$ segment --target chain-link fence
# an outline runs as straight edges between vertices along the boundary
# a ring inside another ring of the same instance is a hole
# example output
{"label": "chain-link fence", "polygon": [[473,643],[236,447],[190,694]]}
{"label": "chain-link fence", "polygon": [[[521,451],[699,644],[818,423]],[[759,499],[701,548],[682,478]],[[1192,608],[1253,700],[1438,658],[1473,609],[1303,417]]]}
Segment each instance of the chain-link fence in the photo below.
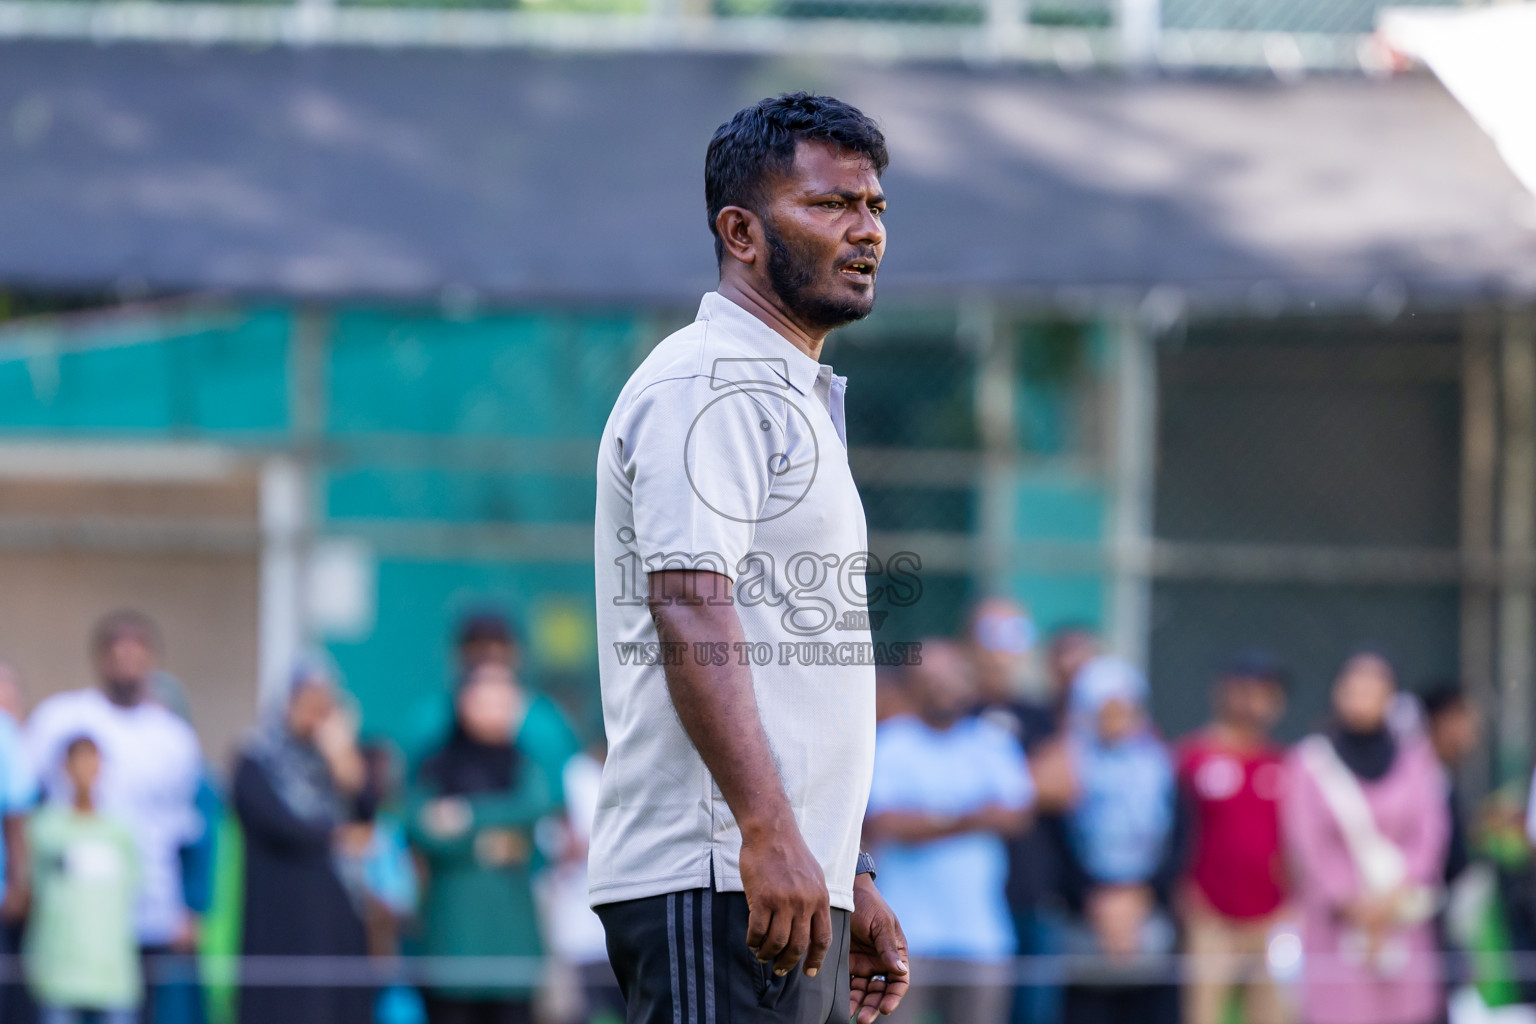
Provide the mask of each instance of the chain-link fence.
{"label": "chain-link fence", "polygon": [[[290,4],[254,0],[0,0],[0,38],[74,38],[211,43],[395,46],[408,45],[474,49],[527,46],[582,51],[678,49],[700,52],[856,56],[890,59],[943,59],[1050,66],[1072,72],[1119,66],[1264,70],[1287,76],[1311,69],[1375,71],[1388,63],[1384,50],[1369,43],[1380,9],[1394,5],[1375,0],[961,0],[295,0]],[[1401,0],[1409,5],[1450,6],[1443,0]]]}

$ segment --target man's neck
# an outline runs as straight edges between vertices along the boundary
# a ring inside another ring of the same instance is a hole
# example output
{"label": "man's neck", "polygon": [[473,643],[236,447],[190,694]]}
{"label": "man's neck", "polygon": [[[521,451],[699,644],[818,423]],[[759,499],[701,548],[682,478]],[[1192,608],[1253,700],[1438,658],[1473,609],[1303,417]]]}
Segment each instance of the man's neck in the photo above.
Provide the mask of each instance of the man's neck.
{"label": "man's neck", "polygon": [[1263,748],[1268,738],[1263,731],[1242,723],[1218,719],[1212,726],[1211,732],[1218,742],[1230,749],[1242,752],[1250,752]]}
{"label": "man's neck", "polygon": [[960,721],[961,716],[932,716],[927,714],[919,713],[919,717],[929,729],[935,732],[946,733]]}
{"label": "man's neck", "polygon": [[756,287],[752,282],[741,280],[733,275],[722,278],[717,288],[720,294],[753,315],[813,359],[818,361],[828,331],[815,332],[798,323],[773,292]]}
{"label": "man's neck", "polygon": [[116,706],[124,708],[132,708],[142,703],[147,693],[147,686],[142,683],[133,683],[115,684],[111,682],[103,682],[101,689],[105,697]]}

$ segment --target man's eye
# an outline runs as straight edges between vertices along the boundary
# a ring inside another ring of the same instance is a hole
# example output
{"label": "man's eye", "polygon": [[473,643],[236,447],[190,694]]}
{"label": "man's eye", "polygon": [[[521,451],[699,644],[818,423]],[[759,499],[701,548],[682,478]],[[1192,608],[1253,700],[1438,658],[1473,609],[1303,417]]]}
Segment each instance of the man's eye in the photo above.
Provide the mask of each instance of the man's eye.
{"label": "man's eye", "polygon": [[827,208],[834,209],[841,209],[843,205],[842,201],[827,201],[822,203],[821,205]]}

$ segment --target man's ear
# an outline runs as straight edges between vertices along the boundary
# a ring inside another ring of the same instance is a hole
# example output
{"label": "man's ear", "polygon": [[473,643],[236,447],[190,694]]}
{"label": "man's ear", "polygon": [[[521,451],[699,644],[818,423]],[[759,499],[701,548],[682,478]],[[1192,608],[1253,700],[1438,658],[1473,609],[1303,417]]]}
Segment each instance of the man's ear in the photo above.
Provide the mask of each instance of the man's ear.
{"label": "man's ear", "polygon": [[717,232],[727,256],[747,265],[754,264],[757,254],[762,251],[765,241],[760,218],[756,213],[740,206],[728,206],[721,209],[717,215],[715,223]]}

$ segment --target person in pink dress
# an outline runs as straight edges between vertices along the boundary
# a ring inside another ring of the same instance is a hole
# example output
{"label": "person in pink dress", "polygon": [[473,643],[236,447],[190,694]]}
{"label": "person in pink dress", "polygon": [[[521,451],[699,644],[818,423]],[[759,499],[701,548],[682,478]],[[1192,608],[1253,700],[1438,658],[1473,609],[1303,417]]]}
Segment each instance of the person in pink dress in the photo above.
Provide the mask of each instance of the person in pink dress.
{"label": "person in pink dress", "polygon": [[1397,676],[1389,660],[1375,652],[1361,652],[1346,660],[1332,688],[1333,720],[1327,732],[1305,738],[1288,757],[1282,801],[1282,824],[1301,922],[1304,963],[1300,1019],[1306,1024],[1429,1024],[1443,1017],[1442,990],[1433,925],[1449,834],[1443,773],[1427,740],[1414,727],[1394,727],[1392,712],[1397,694]]}

